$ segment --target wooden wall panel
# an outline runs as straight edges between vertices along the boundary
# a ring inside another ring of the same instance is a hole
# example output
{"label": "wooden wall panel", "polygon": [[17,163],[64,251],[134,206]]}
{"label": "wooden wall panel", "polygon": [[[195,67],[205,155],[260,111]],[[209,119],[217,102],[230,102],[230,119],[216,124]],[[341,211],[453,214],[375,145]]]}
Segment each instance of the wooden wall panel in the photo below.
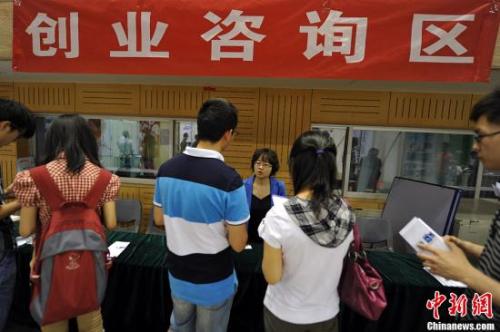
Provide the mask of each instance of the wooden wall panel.
{"label": "wooden wall panel", "polygon": [[72,113],[75,109],[74,84],[44,83],[14,83],[15,94],[15,98],[35,112],[66,113]]}
{"label": "wooden wall panel", "polygon": [[[500,68],[500,33],[498,33],[497,34],[497,38],[494,53],[492,63],[492,68],[496,69],[499,68]],[[499,31],[500,32],[500,28]]]}
{"label": "wooden wall panel", "polygon": [[0,146],[0,155],[15,156],[17,156],[17,146],[16,142],[13,142],[9,144],[4,146]]}
{"label": "wooden wall panel", "polygon": [[223,98],[234,104],[238,110],[238,119],[239,121],[237,130],[238,134],[237,140],[241,142],[254,142],[256,133],[257,117],[257,113],[259,105],[259,89],[253,88],[217,88],[212,91],[210,91],[209,98]]}
{"label": "wooden wall panel", "polygon": [[370,125],[387,125],[387,113],[389,102],[390,92],[348,91],[340,91],[314,90],[313,94],[311,116],[311,122],[316,123],[347,124]]}
{"label": "wooden wall panel", "polygon": [[204,90],[202,87],[187,87],[165,86],[141,86],[141,114],[147,116],[166,116],[186,118],[196,118],[198,110],[202,104],[209,96],[209,92]]}
{"label": "wooden wall panel", "polygon": [[383,210],[385,203],[385,199],[370,199],[364,198],[350,197],[347,199],[350,206],[355,209],[368,210]]}
{"label": "wooden wall panel", "polygon": [[[470,110],[468,114],[469,117],[471,112],[472,111],[472,107],[481,99],[486,95],[482,94],[473,94],[471,100]],[[473,122],[469,120],[468,123],[468,127],[472,129],[474,124],[473,123]]]}
{"label": "wooden wall panel", "polygon": [[142,234],[146,232],[149,224],[149,219],[151,215],[151,210],[153,206],[154,186],[152,185],[141,185],[139,189],[139,194],[142,206],[142,218],[139,230]]}
{"label": "wooden wall panel", "polygon": [[221,87],[210,91],[209,98],[223,98],[234,104],[238,110],[238,125],[237,130],[238,134],[235,138],[230,146],[223,152],[226,162],[237,170],[243,178],[248,176],[252,173],[249,167],[250,160],[255,148],[255,142],[257,131],[257,116],[259,105],[259,90],[254,88],[227,88]]}
{"label": "wooden wall panel", "polygon": [[20,138],[16,140],[16,154],[18,158],[29,157],[31,154],[31,139],[21,138]]}
{"label": "wooden wall panel", "polygon": [[14,88],[13,83],[0,83],[0,98],[9,99],[13,99],[14,97]]}
{"label": "wooden wall panel", "polygon": [[291,182],[289,177],[287,164],[289,151],[295,139],[303,132],[310,129],[311,125],[311,90],[264,89],[261,92],[258,117],[257,136],[257,148],[266,147],[276,150],[281,166],[280,170],[276,176],[285,181],[288,192],[292,192]]}
{"label": "wooden wall panel", "polygon": [[12,0],[8,2],[0,2],[0,56],[0,60],[11,60],[12,56],[12,52],[13,18],[13,5]]}
{"label": "wooden wall panel", "polygon": [[138,185],[134,184],[127,183],[123,183],[120,185],[119,196],[122,199],[134,199],[138,200],[140,199],[139,194],[139,190]]}
{"label": "wooden wall panel", "polygon": [[140,113],[140,89],[139,85],[100,84],[76,84],[76,113],[97,114],[121,115],[138,116]]}
{"label": "wooden wall panel", "polygon": [[394,126],[422,127],[433,128],[468,128],[468,118],[471,102],[471,95],[451,94],[429,94],[407,93],[391,93],[391,98],[389,110],[389,125]]}
{"label": "wooden wall panel", "polygon": [[6,187],[11,184],[15,177],[16,173],[16,163],[17,157],[15,156],[4,155],[0,155],[0,168],[2,171],[2,178],[4,186],[5,187]]}

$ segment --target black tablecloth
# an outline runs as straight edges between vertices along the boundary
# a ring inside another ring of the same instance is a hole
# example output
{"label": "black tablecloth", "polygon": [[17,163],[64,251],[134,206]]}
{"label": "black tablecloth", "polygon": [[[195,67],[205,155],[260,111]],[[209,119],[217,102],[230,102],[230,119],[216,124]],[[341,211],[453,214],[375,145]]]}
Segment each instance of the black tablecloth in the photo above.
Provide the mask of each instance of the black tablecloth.
{"label": "black tablecloth", "polygon": [[140,235],[132,233],[110,232],[107,239],[110,244],[116,241],[125,241],[130,243],[120,256],[113,261],[113,265],[110,271],[105,299],[102,305],[102,309],[105,331],[160,331],[165,332],[168,328],[169,313],[172,309],[167,270],[165,261],[166,255],[165,237],[160,235]]}
{"label": "black tablecloth", "polygon": [[[164,235],[146,235],[118,232],[110,232],[107,239],[110,244],[116,241],[126,241],[131,243],[114,262],[110,271],[106,295],[102,309],[106,332],[149,331],[165,332],[168,328],[170,314],[172,309],[166,264],[166,248]],[[382,274],[389,304],[379,322],[370,322],[346,307],[341,307],[340,322],[341,331],[369,332],[376,331],[426,331],[426,322],[433,321],[432,312],[426,309],[425,304],[427,300],[432,299],[435,289],[448,296],[451,290],[459,294],[464,290],[442,287],[435,279],[422,269],[421,265],[416,256],[385,252],[370,252],[368,256],[373,265]],[[239,282],[238,292],[234,300],[229,325],[229,331],[263,331],[262,316],[263,302],[266,286],[261,269],[262,245],[257,244],[250,250],[235,255],[235,267]],[[29,314],[28,308],[30,296],[28,275],[29,271],[28,265],[31,255],[31,246],[24,246],[19,249],[18,272],[15,299],[10,318],[19,325],[35,325]],[[444,304],[440,311],[442,320],[450,320]]]}
{"label": "black tablecloth", "polygon": [[[427,323],[435,321],[432,316],[432,311],[426,308],[426,302],[434,297],[434,292],[438,291],[449,299],[450,292],[460,295],[464,292],[465,288],[452,288],[443,286],[433,277],[423,269],[421,263],[415,255],[373,251],[368,253],[369,261],[379,272],[383,278],[388,304],[379,320],[375,322],[368,320],[354,312],[345,306],[341,307],[340,324],[340,331],[372,332],[377,331],[410,331],[414,332],[427,331]],[[449,315],[447,310],[449,306],[448,301],[439,307],[440,318],[439,322],[453,322],[454,318]]]}
{"label": "black tablecloth", "polygon": [[[105,330],[108,332],[167,331],[172,308],[166,263],[166,250],[165,237],[161,235],[147,235],[119,232],[108,232],[108,244],[118,241],[130,242],[129,246],[114,261],[109,273],[108,284],[105,299],[102,305],[102,311]],[[261,270],[262,245],[257,245],[251,250],[247,250],[240,254],[234,254],[235,264],[239,282],[238,292],[234,299],[229,326],[229,331],[263,331],[262,316],[262,304],[267,284],[264,279]],[[9,319],[17,325],[24,326],[36,327],[36,323],[32,319],[29,312],[30,291],[29,284],[29,262],[31,258],[32,246],[26,245],[18,249],[18,271],[15,294],[15,298]]]}

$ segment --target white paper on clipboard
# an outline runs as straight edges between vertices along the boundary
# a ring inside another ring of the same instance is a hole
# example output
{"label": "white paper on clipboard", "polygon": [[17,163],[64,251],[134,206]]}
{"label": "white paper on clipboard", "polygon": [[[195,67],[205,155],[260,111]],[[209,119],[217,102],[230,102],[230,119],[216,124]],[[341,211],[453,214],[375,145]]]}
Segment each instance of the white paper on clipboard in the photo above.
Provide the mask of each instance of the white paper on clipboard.
{"label": "white paper on clipboard", "polygon": [[[440,235],[438,234],[420,218],[414,217],[406,226],[401,229],[400,234],[416,252],[423,252],[418,246],[418,244],[429,244],[441,250],[449,250],[449,248]],[[423,268],[443,285],[449,287],[458,287],[465,288],[468,286],[461,282],[446,278],[433,274],[427,268]]]}

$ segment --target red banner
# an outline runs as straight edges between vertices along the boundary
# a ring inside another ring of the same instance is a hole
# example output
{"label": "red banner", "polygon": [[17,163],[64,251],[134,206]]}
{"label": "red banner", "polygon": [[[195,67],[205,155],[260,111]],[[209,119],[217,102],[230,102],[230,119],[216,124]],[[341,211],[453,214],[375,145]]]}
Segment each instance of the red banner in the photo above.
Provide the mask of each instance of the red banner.
{"label": "red banner", "polygon": [[423,81],[488,81],[499,20],[495,0],[285,0],[233,0],[201,1],[173,0],[156,1],[152,0],[14,0],[13,70],[25,72],[44,72],[220,76],[317,78],[340,79]]}

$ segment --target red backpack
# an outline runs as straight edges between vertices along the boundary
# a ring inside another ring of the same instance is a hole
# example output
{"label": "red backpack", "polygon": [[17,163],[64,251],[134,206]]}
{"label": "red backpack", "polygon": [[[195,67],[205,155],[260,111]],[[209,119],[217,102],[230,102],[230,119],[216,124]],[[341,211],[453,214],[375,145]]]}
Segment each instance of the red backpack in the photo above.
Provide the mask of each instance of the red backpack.
{"label": "red backpack", "polygon": [[41,195],[46,201],[51,211],[51,215],[49,223],[42,231],[37,233],[36,246],[36,258],[32,272],[33,289],[30,310],[33,317],[41,326],[64,320],[99,309],[105,294],[107,278],[107,268],[109,261],[105,231],[96,209],[97,204],[112,177],[110,172],[102,170],[90,191],[82,201],[74,202],[67,202],[50,175],[45,165],[30,169],[31,175]]}

